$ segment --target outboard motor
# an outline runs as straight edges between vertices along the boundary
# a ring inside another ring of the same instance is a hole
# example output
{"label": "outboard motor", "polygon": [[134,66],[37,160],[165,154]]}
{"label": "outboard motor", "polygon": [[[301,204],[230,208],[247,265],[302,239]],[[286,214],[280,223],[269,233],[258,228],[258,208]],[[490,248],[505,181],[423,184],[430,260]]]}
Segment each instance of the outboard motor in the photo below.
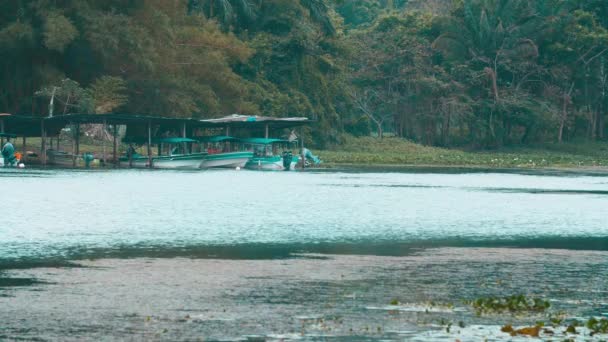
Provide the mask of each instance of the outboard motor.
{"label": "outboard motor", "polygon": [[293,156],[292,151],[284,151],[282,155],[283,165],[285,171],[289,171],[290,169],[293,158]]}

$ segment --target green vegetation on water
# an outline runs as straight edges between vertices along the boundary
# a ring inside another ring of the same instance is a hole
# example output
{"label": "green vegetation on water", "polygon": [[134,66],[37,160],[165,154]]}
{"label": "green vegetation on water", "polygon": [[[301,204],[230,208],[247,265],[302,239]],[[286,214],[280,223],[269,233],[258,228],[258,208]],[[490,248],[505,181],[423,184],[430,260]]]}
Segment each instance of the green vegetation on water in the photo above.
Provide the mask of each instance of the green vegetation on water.
{"label": "green vegetation on water", "polygon": [[380,139],[369,137],[360,138],[346,137],[343,144],[334,149],[319,151],[318,154],[327,166],[354,165],[393,165],[416,166],[445,166],[503,168],[604,168],[608,167],[608,143],[598,142],[564,143],[546,144],[534,146],[522,146],[481,151],[468,151],[425,146],[395,137]]}
{"label": "green vegetation on water", "polygon": [[475,310],[478,315],[490,313],[503,313],[507,312],[512,314],[523,313],[543,312],[550,308],[550,303],[546,300],[538,298],[529,298],[523,295],[513,295],[515,296],[501,297],[495,297],[479,298],[469,303],[474,310]]}

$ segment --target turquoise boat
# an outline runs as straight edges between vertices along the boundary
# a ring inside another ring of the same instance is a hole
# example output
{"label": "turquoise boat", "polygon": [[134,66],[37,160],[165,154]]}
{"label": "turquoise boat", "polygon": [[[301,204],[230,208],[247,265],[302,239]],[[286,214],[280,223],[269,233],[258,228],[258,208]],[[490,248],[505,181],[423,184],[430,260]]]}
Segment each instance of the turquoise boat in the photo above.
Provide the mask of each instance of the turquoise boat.
{"label": "turquoise boat", "polygon": [[[298,155],[294,155],[290,148],[295,142],[291,142],[287,140],[267,138],[252,138],[248,139],[242,139],[241,142],[247,147],[253,151],[254,155],[245,165],[245,169],[257,170],[280,171],[287,171],[294,170],[299,161]],[[278,153],[279,148],[283,150],[281,154]]]}
{"label": "turquoise boat", "polygon": [[197,138],[198,142],[202,144],[206,149],[207,155],[200,165],[201,168],[242,168],[253,156],[253,152],[247,151],[234,151],[235,147],[241,145],[240,139],[228,136],[212,136]]}

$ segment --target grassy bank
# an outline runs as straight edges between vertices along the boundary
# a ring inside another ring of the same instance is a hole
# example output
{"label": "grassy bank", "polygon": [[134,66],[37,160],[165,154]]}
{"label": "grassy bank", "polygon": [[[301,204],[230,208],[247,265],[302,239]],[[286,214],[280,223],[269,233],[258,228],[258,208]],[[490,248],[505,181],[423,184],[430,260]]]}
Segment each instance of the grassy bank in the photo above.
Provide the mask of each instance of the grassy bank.
{"label": "grassy bank", "polygon": [[467,151],[424,146],[400,138],[386,138],[382,140],[370,137],[358,138],[350,137],[344,140],[344,144],[329,150],[316,151],[327,166],[354,165],[387,165],[477,167],[502,168],[608,168],[608,142],[592,142],[552,144],[524,147],[511,147],[488,151]]}

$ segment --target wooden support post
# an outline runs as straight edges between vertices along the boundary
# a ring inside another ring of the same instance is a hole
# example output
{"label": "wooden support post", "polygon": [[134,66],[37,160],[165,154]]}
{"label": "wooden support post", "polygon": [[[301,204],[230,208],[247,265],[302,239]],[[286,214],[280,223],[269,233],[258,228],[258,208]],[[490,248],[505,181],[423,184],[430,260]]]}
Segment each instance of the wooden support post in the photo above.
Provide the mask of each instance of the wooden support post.
{"label": "wooden support post", "polygon": [[306,159],[304,151],[304,146],[303,133],[303,129],[300,129],[300,141],[301,139],[300,145],[301,151],[300,151],[302,162],[302,169],[305,169],[306,167]]}
{"label": "wooden support post", "polygon": [[76,133],[75,137],[76,147],[76,155],[79,155],[80,153],[79,143],[80,133],[80,125],[78,122],[76,125]]}
{"label": "wooden support post", "polygon": [[104,118],[103,122],[103,126],[102,143],[102,150],[103,162],[103,166],[106,167],[107,158],[106,149],[106,143],[105,136],[107,132],[107,122],[105,118]]}
{"label": "wooden support post", "polygon": [[136,151],[135,152],[135,148],[132,143],[129,143],[128,150],[127,148],[127,153],[129,160],[129,168],[132,168],[133,156],[133,155]]}
{"label": "wooden support post", "polygon": [[41,119],[41,153],[42,163],[45,167],[47,163],[46,146],[46,133],[44,123],[44,119]]}
{"label": "wooden support post", "polygon": [[[76,165],[76,148],[77,150],[76,141],[76,137],[73,137],[72,142],[72,165],[75,169]],[[70,123],[71,128],[73,128],[74,127],[72,123]]]}
{"label": "wooden support post", "polygon": [[269,137],[269,126],[267,123],[265,126],[265,138],[268,139]]}
{"label": "wooden support post", "polygon": [[25,159],[27,155],[26,150],[26,136],[23,136],[22,139],[22,159],[26,160]]}
{"label": "wooden support post", "polygon": [[[186,124],[185,121],[182,125],[182,138],[186,138],[187,136],[186,132],[187,130]],[[182,153],[184,154],[188,154],[188,143],[184,142],[182,145],[183,151]]]}
{"label": "wooden support post", "polygon": [[[5,133],[4,128],[4,119],[0,119],[0,133]],[[0,142],[2,148],[4,145],[4,136],[2,136],[1,138],[0,136]]]}
{"label": "wooden support post", "polygon": [[231,127],[227,126],[225,128],[225,134],[226,136],[230,136],[230,128]]}
{"label": "wooden support post", "polygon": [[148,121],[148,135],[147,146],[148,160],[148,164],[149,168],[152,168],[152,163],[151,144],[152,125],[151,121]]}
{"label": "wooden support post", "polygon": [[117,126],[115,123],[113,126],[113,159],[114,167],[117,167],[118,165],[118,159],[117,152],[118,154],[117,147]]}

